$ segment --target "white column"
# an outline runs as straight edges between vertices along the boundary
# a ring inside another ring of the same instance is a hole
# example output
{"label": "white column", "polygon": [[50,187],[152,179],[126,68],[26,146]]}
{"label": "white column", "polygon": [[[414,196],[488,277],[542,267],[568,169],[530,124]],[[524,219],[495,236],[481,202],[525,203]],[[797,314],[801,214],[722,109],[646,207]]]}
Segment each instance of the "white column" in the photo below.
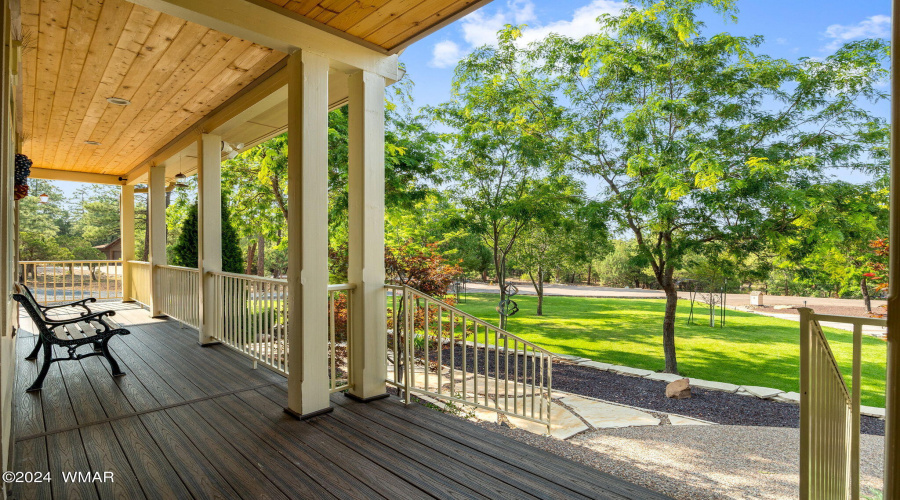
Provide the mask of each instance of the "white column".
{"label": "white column", "polygon": [[221,240],[222,236],[221,211],[221,151],[222,139],[219,135],[202,134],[198,144],[198,156],[199,162],[198,177],[198,267],[200,275],[199,300],[200,321],[199,342],[203,346],[215,343],[215,336],[220,323],[216,313],[216,304],[215,277],[208,273],[222,271],[222,253]]}
{"label": "white column", "polygon": [[289,322],[288,327],[289,352],[288,405],[285,411],[299,418],[307,418],[330,411],[329,386],[327,375],[327,287],[328,283],[327,156],[327,90],[329,62],[322,56],[307,52],[296,51],[288,57],[288,188],[290,203],[288,223],[289,258],[287,279],[289,288],[288,299]]}
{"label": "white column", "polygon": [[132,278],[131,269],[128,262],[135,259],[135,228],[134,205],[134,185],[124,185],[121,187],[120,200],[120,236],[122,259],[123,301],[133,301],[134,291],[132,287]]}
{"label": "white column", "polygon": [[350,316],[350,375],[350,396],[364,401],[386,396],[385,386],[386,374],[386,328],[384,246],[384,78],[365,71],[360,71],[349,76],[349,180],[349,281],[356,285],[352,298]]}
{"label": "white column", "polygon": [[149,169],[148,212],[147,231],[149,231],[149,261],[151,272],[151,298],[150,311],[152,316],[162,316],[162,284],[160,280],[160,273],[156,266],[167,264],[166,247],[165,192],[166,185],[165,180],[165,166],[154,166]]}

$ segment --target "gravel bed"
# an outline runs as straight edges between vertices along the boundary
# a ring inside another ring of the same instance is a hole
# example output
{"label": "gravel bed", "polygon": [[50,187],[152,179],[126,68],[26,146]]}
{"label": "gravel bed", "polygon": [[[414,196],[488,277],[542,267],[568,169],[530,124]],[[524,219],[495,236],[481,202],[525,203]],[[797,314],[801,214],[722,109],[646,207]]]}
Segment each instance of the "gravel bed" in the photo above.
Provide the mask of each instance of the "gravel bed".
{"label": "gravel bed", "polygon": [[[478,425],[536,447],[678,499],[709,499],[738,498],[757,499],[796,498],[798,494],[799,431],[795,429],[741,426],[653,426],[589,431],[565,441],[485,422]],[[861,481],[864,493],[882,487],[881,473],[883,469],[883,438],[876,436],[863,436],[861,446]]]}
{"label": "gravel bed", "polygon": [[[665,397],[666,382],[652,380],[609,372],[562,362],[553,362],[553,389],[658,412],[671,413],[727,425],[799,428],[799,405],[718,391],[708,390],[692,387],[692,398],[679,400]],[[861,433],[884,436],[884,421],[875,417],[861,416]],[[478,373],[493,376],[495,371],[495,356],[492,350],[487,352],[487,370],[485,366],[484,348],[477,349]],[[525,358],[520,355],[518,365],[518,380],[532,380],[531,368],[525,371]],[[505,372],[504,363],[509,362],[511,374],[515,365],[515,356],[498,355],[501,374]],[[473,347],[466,347],[466,368],[472,374],[476,351]],[[461,345],[456,345],[454,362],[457,369],[461,368],[463,349]],[[442,351],[442,361],[446,366],[450,358],[450,347],[446,344]],[[437,354],[432,348],[428,355],[434,363],[437,359]]]}

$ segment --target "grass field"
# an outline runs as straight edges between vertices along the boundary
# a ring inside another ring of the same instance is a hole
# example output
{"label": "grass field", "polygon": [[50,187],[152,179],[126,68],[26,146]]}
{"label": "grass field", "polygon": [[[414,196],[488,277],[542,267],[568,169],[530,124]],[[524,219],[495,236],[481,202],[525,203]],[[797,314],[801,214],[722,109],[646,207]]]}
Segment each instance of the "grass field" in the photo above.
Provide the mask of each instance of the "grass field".
{"label": "grass field", "polygon": [[[508,330],[555,353],[575,355],[604,362],[659,371],[665,367],[660,335],[665,301],[657,299],[622,299],[559,297],[545,297],[543,317],[535,314],[537,298],[532,296],[516,296],[520,311],[509,320]],[[725,328],[708,327],[708,312],[695,304],[695,324],[687,325],[689,302],[680,301],[677,313],[676,342],[679,371],[683,376],[742,385],[770,387],[788,391],[799,391],[799,323],[747,313],[727,310]],[[862,404],[884,407],[886,368],[886,342],[864,335],[862,359]],[[852,333],[826,327],[825,333],[849,384],[852,352]],[[468,294],[468,301],[458,306],[465,311],[496,325],[498,317],[495,310],[498,294]]]}

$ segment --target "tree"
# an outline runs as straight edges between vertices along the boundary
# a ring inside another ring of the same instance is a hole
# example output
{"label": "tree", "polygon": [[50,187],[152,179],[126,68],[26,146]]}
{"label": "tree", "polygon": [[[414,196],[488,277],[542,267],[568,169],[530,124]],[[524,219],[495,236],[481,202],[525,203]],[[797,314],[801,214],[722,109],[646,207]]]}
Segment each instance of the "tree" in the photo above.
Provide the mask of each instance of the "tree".
{"label": "tree", "polygon": [[115,186],[97,185],[91,185],[75,191],[73,199],[69,209],[69,214],[77,216],[72,228],[72,232],[82,237],[92,246],[110,243],[120,236],[119,188]]}
{"label": "tree", "polygon": [[[181,229],[178,240],[172,249],[172,264],[180,266],[198,268],[198,206],[195,202],[189,209]],[[222,200],[222,208],[221,212],[222,226],[221,236],[222,240],[222,268],[224,272],[239,273],[243,272],[242,256],[238,241],[238,235],[231,222],[230,210],[226,198],[223,193]]]}
{"label": "tree", "polygon": [[[445,164],[455,185],[454,196],[465,212],[465,218],[473,233],[480,235],[491,250],[494,270],[500,290],[501,303],[506,300],[507,261],[520,234],[545,207],[546,201],[556,196],[561,186],[549,172],[557,156],[553,154],[556,146],[551,133],[555,124],[552,118],[541,119],[536,115],[556,113],[557,109],[552,105],[537,107],[527,104],[536,101],[553,102],[547,83],[530,76],[528,70],[517,64],[518,49],[514,43],[515,33],[501,34],[498,47],[482,47],[461,62],[457,69],[453,84],[454,99],[433,110],[434,117],[455,130],[443,136],[451,155]],[[505,328],[507,318],[501,314],[500,327]]]}
{"label": "tree", "polygon": [[[667,298],[662,332],[666,372],[678,373],[675,345],[675,316],[677,296],[673,274],[687,253],[704,253],[711,242],[716,248],[746,255],[760,250],[771,233],[797,230],[790,224],[801,215],[803,194],[829,167],[862,165],[871,139],[867,135],[874,121],[859,102],[887,97],[876,85],[886,77],[887,43],[875,39],[850,43],[823,60],[801,59],[797,64],[753,53],[762,40],[721,33],[707,38],[699,36],[702,25],[695,20],[695,9],[706,2],[675,1],[643,8],[626,7],[619,16],[601,16],[599,33],[577,40],[553,34],[531,53],[534,61],[542,61],[569,102],[564,114],[572,169],[602,181],[604,198],[617,225],[634,235],[639,253],[647,260]],[[713,6],[727,13],[732,2],[714,2]]]}

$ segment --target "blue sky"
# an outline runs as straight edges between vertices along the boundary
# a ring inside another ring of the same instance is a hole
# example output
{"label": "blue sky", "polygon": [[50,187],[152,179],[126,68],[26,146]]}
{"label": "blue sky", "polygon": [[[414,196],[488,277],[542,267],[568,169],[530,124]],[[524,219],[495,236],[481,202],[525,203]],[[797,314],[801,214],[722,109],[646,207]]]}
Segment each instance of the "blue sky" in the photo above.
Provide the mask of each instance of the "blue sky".
{"label": "blue sky", "polygon": [[[455,63],[475,47],[493,42],[495,32],[505,24],[528,24],[524,37],[530,40],[541,38],[551,31],[577,36],[589,33],[597,25],[592,21],[600,14],[614,12],[622,6],[622,2],[610,0],[495,0],[485,7],[413,44],[400,57],[415,84],[414,96],[416,105],[435,105],[447,100]],[[723,20],[721,16],[710,11],[703,11],[701,18],[707,25],[706,33],[725,31],[738,35],[762,35],[767,39],[759,51],[775,57],[794,59],[801,57],[825,57],[844,41],[868,37],[887,37],[890,29],[890,0],[744,0],[739,2],[738,24]]]}

